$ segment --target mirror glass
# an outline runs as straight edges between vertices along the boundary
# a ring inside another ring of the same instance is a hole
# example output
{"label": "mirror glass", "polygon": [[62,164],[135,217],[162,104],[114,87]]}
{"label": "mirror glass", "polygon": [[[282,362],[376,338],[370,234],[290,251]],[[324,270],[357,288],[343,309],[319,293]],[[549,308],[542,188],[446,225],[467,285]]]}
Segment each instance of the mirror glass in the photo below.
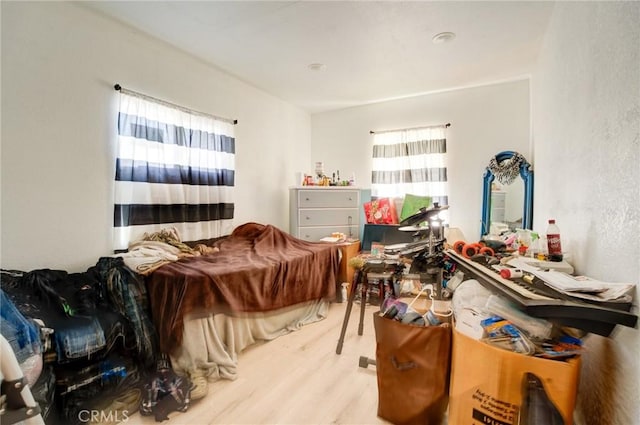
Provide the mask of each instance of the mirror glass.
{"label": "mirror glass", "polygon": [[483,176],[483,197],[481,231],[481,237],[489,233],[497,235],[507,230],[515,230],[516,228],[531,229],[532,223],[532,214],[533,174],[530,163],[520,154],[512,151],[504,151],[491,158]]}
{"label": "mirror glass", "polygon": [[522,218],[523,212],[522,208],[524,201],[524,184],[522,179],[518,178],[509,184],[501,184],[494,180],[492,185],[490,223],[499,223],[508,225],[510,229],[522,228]]}

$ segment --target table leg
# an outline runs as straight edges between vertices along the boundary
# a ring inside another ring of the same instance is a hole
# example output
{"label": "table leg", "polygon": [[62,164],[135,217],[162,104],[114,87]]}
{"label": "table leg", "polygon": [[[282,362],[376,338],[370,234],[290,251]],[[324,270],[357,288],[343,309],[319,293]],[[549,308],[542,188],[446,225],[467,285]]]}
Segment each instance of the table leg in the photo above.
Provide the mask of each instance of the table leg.
{"label": "table leg", "polygon": [[369,287],[368,279],[367,278],[366,273],[363,273],[364,277],[361,281],[361,305],[359,322],[358,331],[358,335],[363,335],[363,329],[365,310],[366,305],[367,301],[367,295]]}
{"label": "table leg", "polygon": [[336,354],[341,354],[347,327],[352,308],[356,293],[358,280],[361,273],[357,270],[356,270],[352,284],[352,288],[349,294],[348,301],[347,305],[340,335],[336,350]]}

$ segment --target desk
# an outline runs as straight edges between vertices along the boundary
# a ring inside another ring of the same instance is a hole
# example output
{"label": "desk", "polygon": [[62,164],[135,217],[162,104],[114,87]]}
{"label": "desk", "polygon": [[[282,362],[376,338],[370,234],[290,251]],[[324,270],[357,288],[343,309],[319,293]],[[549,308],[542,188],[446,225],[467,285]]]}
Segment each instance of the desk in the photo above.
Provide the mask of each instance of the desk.
{"label": "desk", "polygon": [[341,253],[341,259],[338,277],[336,284],[337,284],[337,300],[340,302],[345,302],[348,300],[342,300],[341,287],[343,282],[348,282],[348,293],[350,293],[355,270],[351,267],[349,267],[348,263],[350,259],[357,256],[360,250],[360,240],[355,240],[357,241],[338,243]]}

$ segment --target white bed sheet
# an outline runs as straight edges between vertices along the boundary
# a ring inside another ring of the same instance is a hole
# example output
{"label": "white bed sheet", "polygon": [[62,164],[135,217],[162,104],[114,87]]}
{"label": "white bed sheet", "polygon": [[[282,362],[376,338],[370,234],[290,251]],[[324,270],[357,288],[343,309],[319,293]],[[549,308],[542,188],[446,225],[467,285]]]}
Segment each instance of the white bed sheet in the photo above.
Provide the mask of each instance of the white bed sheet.
{"label": "white bed sheet", "polygon": [[301,328],[302,326],[322,320],[327,317],[330,302],[323,300],[317,300],[303,303],[269,312],[249,313],[238,316],[231,316],[223,314],[193,315],[185,317],[183,344],[171,356],[172,366],[177,373],[192,376],[205,376],[209,380],[226,379],[235,380],[238,375],[238,355],[241,351],[260,340],[271,340]]}

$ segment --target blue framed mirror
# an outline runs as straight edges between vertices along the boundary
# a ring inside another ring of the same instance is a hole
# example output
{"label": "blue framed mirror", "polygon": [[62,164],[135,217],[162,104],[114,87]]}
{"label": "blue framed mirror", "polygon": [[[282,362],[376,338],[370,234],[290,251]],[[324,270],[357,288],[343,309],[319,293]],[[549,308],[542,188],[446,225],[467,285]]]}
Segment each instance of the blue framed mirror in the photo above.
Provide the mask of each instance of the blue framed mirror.
{"label": "blue framed mirror", "polygon": [[492,158],[483,175],[483,186],[481,232],[481,238],[491,232],[498,233],[500,229],[532,229],[533,201],[533,171],[530,163],[519,152],[509,151],[502,151]]}

